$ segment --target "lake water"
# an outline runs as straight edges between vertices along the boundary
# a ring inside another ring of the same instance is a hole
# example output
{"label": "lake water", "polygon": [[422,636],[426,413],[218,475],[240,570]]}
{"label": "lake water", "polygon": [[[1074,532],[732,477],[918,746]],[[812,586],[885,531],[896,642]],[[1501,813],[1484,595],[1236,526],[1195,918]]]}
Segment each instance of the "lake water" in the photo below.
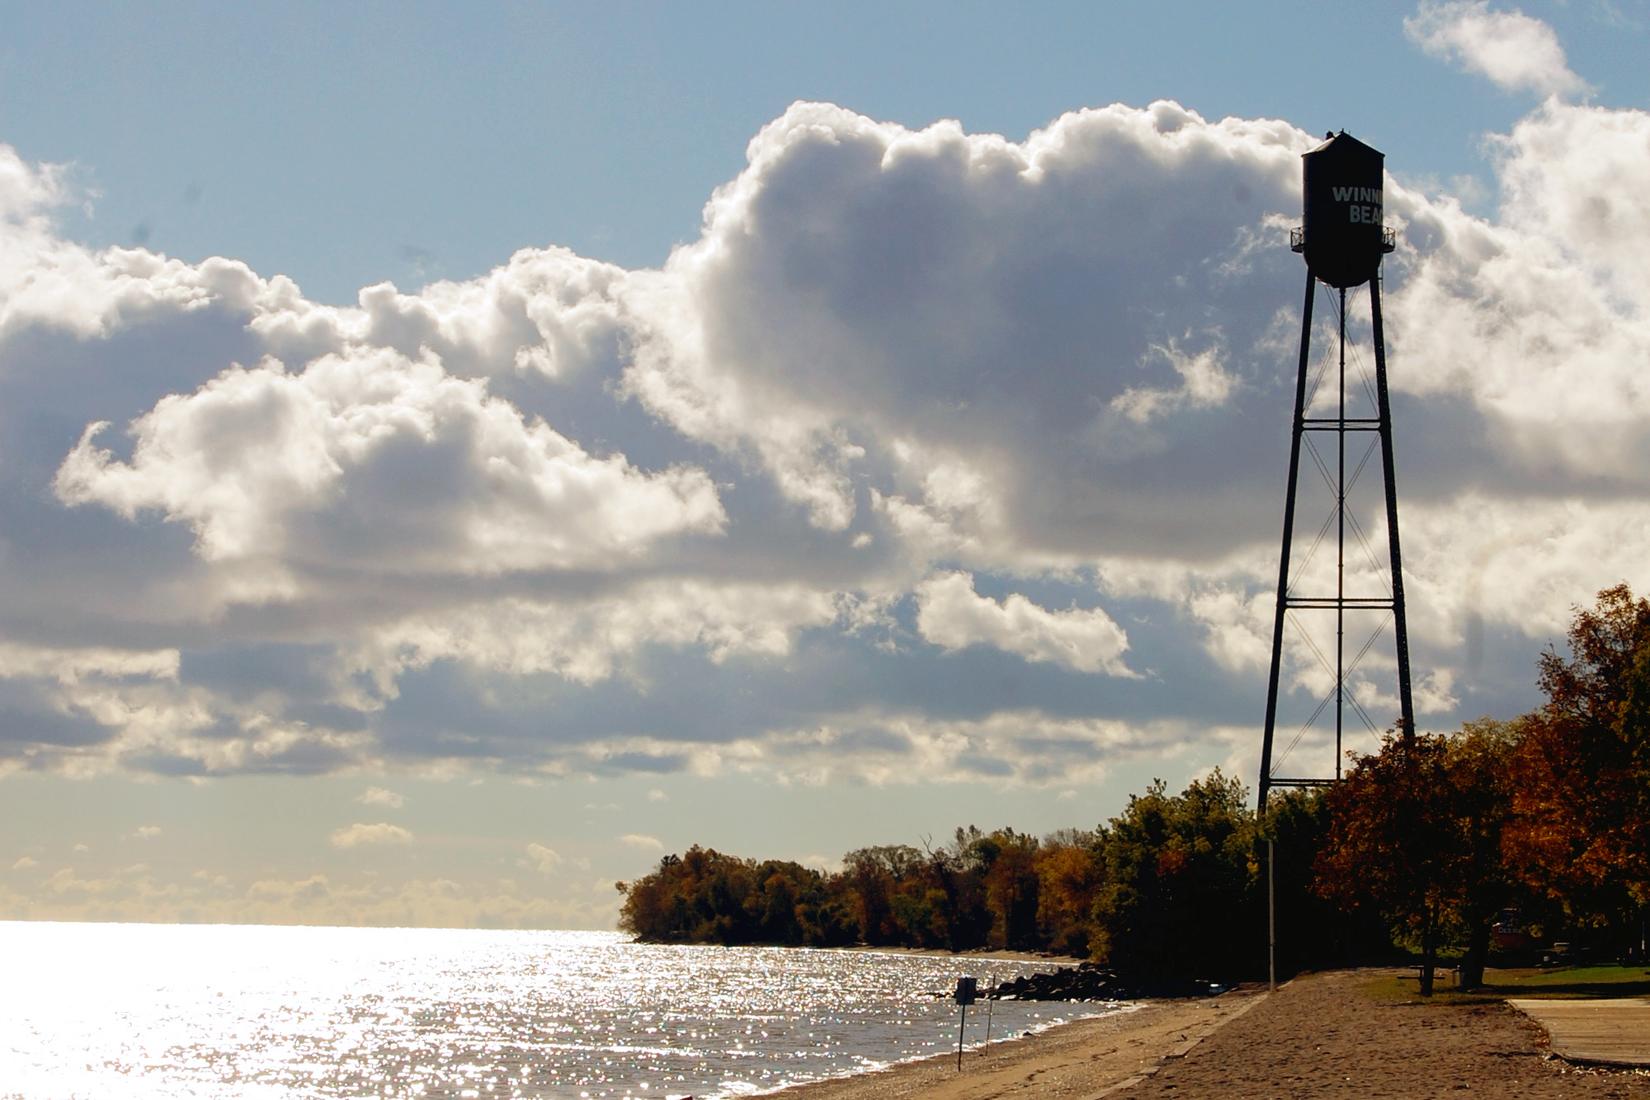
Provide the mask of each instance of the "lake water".
{"label": "lake water", "polygon": [[[951,989],[960,973],[1003,979],[1038,967],[1010,961],[808,949],[677,947],[635,944],[614,933],[0,922],[6,988],[0,999],[0,1096],[39,1100],[110,1098],[608,1097],[741,1096],[956,1049],[959,1010],[930,992]],[[1116,1007],[1004,1002],[993,1008],[993,1041]],[[969,1046],[984,1038],[984,1004],[968,1013]]]}

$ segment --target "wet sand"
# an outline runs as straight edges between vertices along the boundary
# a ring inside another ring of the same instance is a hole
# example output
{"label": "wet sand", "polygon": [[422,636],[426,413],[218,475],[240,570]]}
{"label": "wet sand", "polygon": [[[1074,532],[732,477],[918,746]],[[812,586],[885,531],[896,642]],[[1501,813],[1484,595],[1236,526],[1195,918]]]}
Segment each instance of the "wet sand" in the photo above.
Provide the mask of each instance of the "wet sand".
{"label": "wet sand", "polygon": [[1278,1098],[1339,1096],[1421,1100],[1450,1095],[1502,1097],[1650,1100],[1650,1072],[1576,1067],[1548,1055],[1541,1030],[1506,1004],[1452,1005],[1374,1000],[1364,989],[1381,971],[1341,971],[1300,977],[1273,994],[1248,987],[1217,998],[1149,1002],[1134,1012],[1074,1023],[966,1056],[960,1073],[953,1057],[940,1057],[855,1077],[800,1086],[779,1093],[783,1100],[990,1100],[1001,1097],[1081,1097],[1085,1100],[1207,1097]]}

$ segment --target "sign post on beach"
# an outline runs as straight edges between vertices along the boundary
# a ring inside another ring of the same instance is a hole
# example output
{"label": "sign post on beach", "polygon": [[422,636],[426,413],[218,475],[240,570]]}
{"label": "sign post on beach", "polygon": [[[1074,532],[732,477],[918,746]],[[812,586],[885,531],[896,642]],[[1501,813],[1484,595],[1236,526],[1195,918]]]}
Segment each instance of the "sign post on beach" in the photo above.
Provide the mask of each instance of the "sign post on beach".
{"label": "sign post on beach", "polygon": [[991,1032],[993,1003],[995,999],[996,982],[994,980],[994,974],[988,972],[986,997],[988,1015],[982,1057],[989,1045]]}
{"label": "sign post on beach", "polygon": [[954,999],[961,1009],[957,1055],[957,1067],[959,1071],[962,1067],[962,1058],[967,1006],[977,1000],[977,982],[973,976],[960,976],[954,994]]}

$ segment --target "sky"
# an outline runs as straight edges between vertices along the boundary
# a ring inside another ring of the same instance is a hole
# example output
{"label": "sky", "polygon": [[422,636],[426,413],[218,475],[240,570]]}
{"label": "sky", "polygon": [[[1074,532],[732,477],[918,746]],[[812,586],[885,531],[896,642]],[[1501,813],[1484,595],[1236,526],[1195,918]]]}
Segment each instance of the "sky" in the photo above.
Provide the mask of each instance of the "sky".
{"label": "sky", "polygon": [[[1341,128],[1387,154],[1384,306],[1418,723],[1431,731],[1532,708],[1536,659],[1604,586],[1650,590],[1650,69],[1650,4],[1591,0],[1527,6],[1431,1],[1418,5],[493,5],[6,6],[0,54],[0,918],[611,928],[624,881],[692,843],[826,867],[867,843],[943,844],[958,824],[1045,831],[1104,822],[1156,776],[1176,788],[1218,766],[1253,784],[1260,754],[1304,267],[1286,243],[1300,212],[1300,154]],[[1333,768],[1332,734],[1306,719],[1334,682],[1313,651],[1333,642],[1310,622],[1287,637],[1279,736],[1301,769]],[[1378,617],[1353,625],[1347,748],[1371,752],[1397,712],[1390,631]],[[1352,582],[1379,587],[1385,539],[1378,461],[1353,491]],[[1303,482],[1298,585],[1332,584],[1332,557],[1304,553],[1327,514],[1323,486]],[[1367,294],[1349,297],[1349,415],[1368,394]],[[1319,292],[1315,348],[1328,348],[1334,301]]]}

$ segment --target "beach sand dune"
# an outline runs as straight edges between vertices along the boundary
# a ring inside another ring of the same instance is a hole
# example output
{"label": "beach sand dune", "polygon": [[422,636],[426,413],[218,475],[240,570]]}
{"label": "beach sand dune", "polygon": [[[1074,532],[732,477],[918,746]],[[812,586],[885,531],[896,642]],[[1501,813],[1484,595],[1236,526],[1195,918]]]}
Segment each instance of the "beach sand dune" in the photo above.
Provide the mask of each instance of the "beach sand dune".
{"label": "beach sand dune", "polygon": [[1249,987],[1215,998],[1153,1002],[1125,1014],[1078,1022],[966,1056],[960,1073],[953,1058],[934,1058],[867,1075],[801,1086],[780,1093],[784,1100],[880,1100],[887,1097],[938,1100],[1050,1097],[1122,1100],[1204,1097],[1238,1098],[1379,1097],[1407,1100],[1452,1096],[1650,1100],[1650,1073],[1580,1068],[1547,1056],[1541,1031],[1516,1011],[1500,1003],[1468,1006],[1376,1000],[1365,991],[1376,971],[1342,971],[1302,976],[1273,994]]}

